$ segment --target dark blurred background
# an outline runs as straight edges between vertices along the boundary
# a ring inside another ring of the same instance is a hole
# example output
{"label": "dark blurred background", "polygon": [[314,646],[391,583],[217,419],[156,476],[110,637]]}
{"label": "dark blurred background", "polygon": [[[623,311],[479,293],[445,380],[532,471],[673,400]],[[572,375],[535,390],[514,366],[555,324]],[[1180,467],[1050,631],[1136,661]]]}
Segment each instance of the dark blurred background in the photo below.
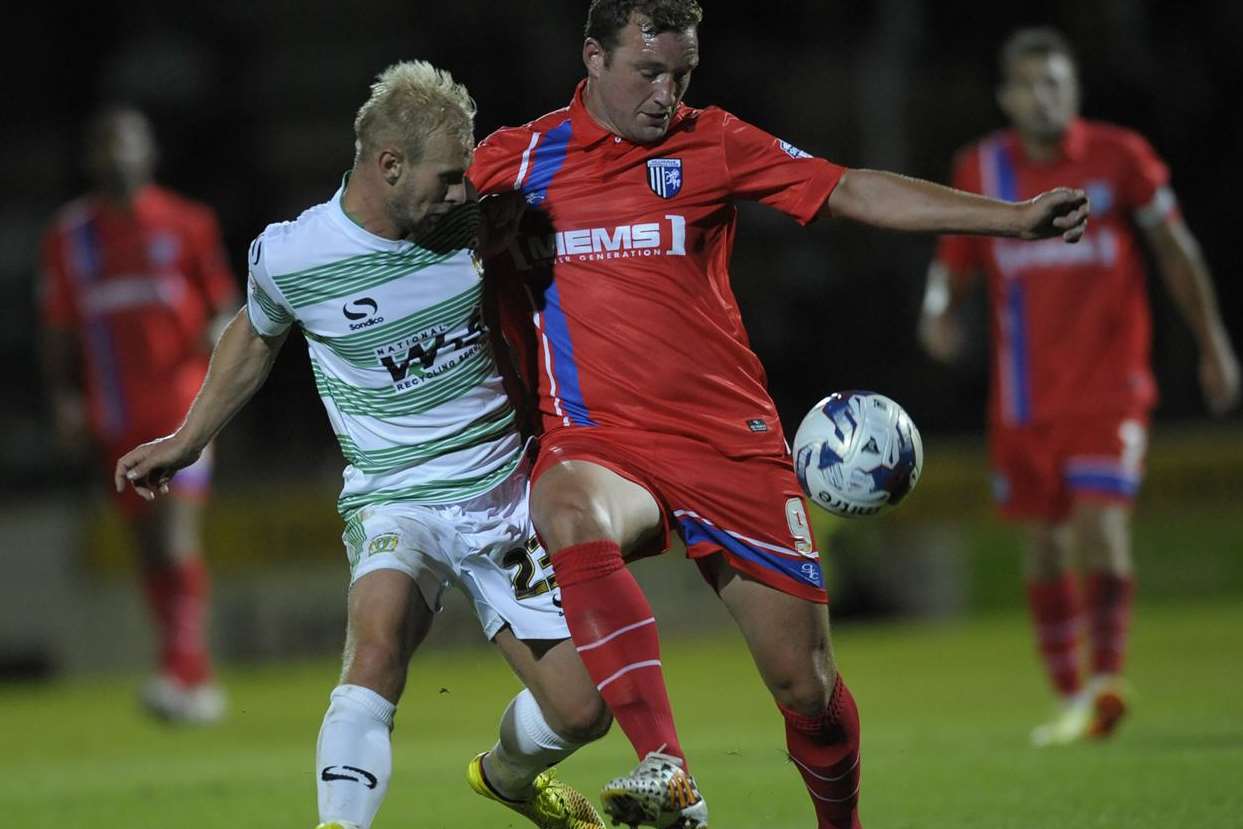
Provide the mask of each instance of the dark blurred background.
{"label": "dark blurred background", "polygon": [[[583,1],[425,3],[375,0],[348,8],[326,2],[262,3],[226,1],[172,7],[162,2],[97,3],[85,8],[25,4],[8,12],[11,42],[2,56],[6,104],[0,172],[0,357],[8,367],[0,419],[5,436],[0,478],[8,487],[54,477],[36,367],[33,293],[38,235],[57,206],[82,192],[80,124],[102,101],[131,101],[153,116],[162,150],[161,181],[217,208],[240,280],[246,245],[268,222],[285,219],[331,194],[352,158],[352,117],[376,72],[400,58],[422,57],[451,70],[479,101],[478,137],[563,106],[579,77]],[[1168,161],[1187,219],[1204,246],[1235,343],[1243,339],[1243,252],[1237,244],[1237,194],[1243,187],[1236,154],[1243,123],[1238,87],[1243,78],[1243,4],[1103,0],[1008,4],[944,0],[879,0],[875,2],[705,3],[701,64],[686,99],[692,105],[718,104],[807,150],[846,165],[880,167],[945,181],[954,149],[1002,124],[994,99],[997,45],[1017,25],[1052,22],[1078,46],[1087,114],[1141,130]],[[836,388],[872,388],[899,398],[926,432],[974,432],[982,428],[986,385],[982,336],[970,360],[950,370],[921,355],[913,333],[932,241],[827,222],[805,231],[776,213],[754,207],[743,215],[733,270],[735,287],[788,428],[815,399]],[[299,347],[287,349],[266,388],[225,438],[224,477],[311,459],[335,464],[333,447]],[[1159,285],[1155,284],[1155,363],[1162,390],[1159,420],[1196,418],[1203,410],[1195,378],[1195,347]],[[281,441],[270,440],[274,422],[281,424]]]}
{"label": "dark blurred background", "polygon": [[[287,219],[332,194],[352,160],[352,119],[376,73],[397,60],[418,57],[449,69],[478,99],[477,138],[565,105],[583,72],[580,56],[585,0],[326,3],[217,1],[179,6],[141,0],[76,6],[24,4],[5,11],[9,41],[0,56],[7,116],[0,127],[0,359],[6,367],[0,414],[0,527],[7,584],[0,591],[0,658],[17,672],[140,664],[145,627],[129,586],[127,541],[101,500],[101,470],[56,456],[38,372],[34,292],[38,238],[57,207],[84,191],[80,127],[103,102],[128,102],[151,114],[162,151],[160,181],[217,209],[241,287],[247,244],[269,222]],[[885,168],[944,182],[955,149],[1003,125],[994,98],[997,46],[1015,26],[1053,23],[1078,47],[1086,114],[1140,130],[1170,164],[1184,213],[1204,248],[1234,342],[1243,344],[1243,251],[1237,243],[1242,172],[1236,161],[1243,124],[1243,3],[1140,0],[1049,0],[1041,4],[915,0],[860,2],[709,3],[701,30],[702,62],[685,100],[694,106],[717,104],[806,150],[846,165]],[[976,334],[968,360],[950,369],[931,362],[916,345],[915,326],[934,239],[888,234],[830,221],[804,229],[774,211],[746,205],[732,265],[735,290],[788,430],[819,397],[839,388],[871,388],[900,400],[923,430],[929,459],[921,490],[888,521],[854,523],[833,542],[834,612],[938,614],[1019,603],[1018,536],[993,518],[982,441],[986,387],[986,311],[980,294],[971,308]],[[345,573],[333,503],[343,463],[319,404],[301,343],[293,339],[266,385],[220,439],[216,495],[207,521],[207,554],[221,586],[216,598],[217,645],[229,659],[330,650],[341,638]],[[1136,552],[1153,592],[1192,595],[1243,589],[1236,507],[1243,495],[1243,423],[1238,412],[1210,427],[1197,386],[1195,344],[1154,277],[1155,363],[1162,394]],[[671,574],[662,614],[716,620],[692,568],[659,562],[638,569]],[[817,513],[818,532],[828,538],[827,516]],[[109,635],[84,636],[105,621]]]}

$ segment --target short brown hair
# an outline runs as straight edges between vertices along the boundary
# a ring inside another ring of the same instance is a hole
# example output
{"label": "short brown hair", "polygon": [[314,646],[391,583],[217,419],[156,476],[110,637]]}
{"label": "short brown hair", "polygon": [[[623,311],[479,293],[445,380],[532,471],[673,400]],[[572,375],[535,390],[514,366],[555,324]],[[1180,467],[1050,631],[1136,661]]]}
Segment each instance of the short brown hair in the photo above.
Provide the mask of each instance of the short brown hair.
{"label": "short brown hair", "polygon": [[1003,82],[1008,78],[1012,66],[1020,59],[1031,56],[1045,57],[1055,55],[1065,56],[1072,64],[1076,63],[1075,55],[1068,39],[1058,30],[1052,27],[1031,27],[1017,30],[1010,35],[1003,44],[999,52],[999,66],[1000,76]]}
{"label": "short brown hair", "polygon": [[589,9],[584,35],[599,42],[609,53],[618,45],[620,31],[628,25],[632,15],[638,15],[645,19],[644,31],[653,34],[668,32],[680,32],[699,24],[703,16],[702,8],[696,0],[593,0]]}

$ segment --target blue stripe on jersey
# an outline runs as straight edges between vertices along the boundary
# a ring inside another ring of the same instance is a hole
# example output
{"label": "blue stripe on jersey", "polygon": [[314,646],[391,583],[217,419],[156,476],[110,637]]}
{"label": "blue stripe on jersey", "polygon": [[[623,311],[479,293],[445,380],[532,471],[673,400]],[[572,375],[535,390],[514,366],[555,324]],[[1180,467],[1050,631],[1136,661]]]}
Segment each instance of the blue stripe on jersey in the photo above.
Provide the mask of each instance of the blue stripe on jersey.
{"label": "blue stripe on jersey", "polygon": [[819,561],[803,558],[797,559],[783,556],[751,546],[719,528],[683,515],[679,520],[679,532],[688,548],[698,543],[712,543],[738,557],[818,589],[824,588]]}
{"label": "blue stripe on jersey", "polygon": [[[1010,423],[1027,424],[1031,418],[1030,368],[1026,314],[1025,284],[1020,274],[1006,279],[1003,313],[1006,319],[1002,359],[1008,363],[1010,381],[1009,398],[1005,407]],[[1007,201],[1017,201],[1019,197],[1015,168],[1009,151],[999,140],[991,146],[997,191],[993,195]]]}
{"label": "blue stripe on jersey", "polygon": [[[563,312],[555,278],[544,294],[543,327],[553,350],[552,368],[557,384],[557,394],[564,412],[576,426],[597,426],[589,414],[584,402],[568,322]],[[568,119],[546,134],[535,150],[532,169],[522,189],[528,203],[535,206],[545,199],[550,184],[563,165],[572,133],[572,122]]]}
{"label": "blue stripe on jersey", "polygon": [[522,187],[522,191],[529,204],[537,204],[546,198],[548,188],[565,161],[568,146],[572,133],[572,122],[568,119],[548,132],[535,150],[532,169]]}
{"label": "blue stripe on jersey", "polygon": [[578,375],[578,371],[566,318],[562,310],[555,277],[544,293],[543,326],[553,349],[553,372],[558,385],[556,396],[560,399],[563,410],[573,424],[581,426],[597,426],[590,416],[584,402]]}
{"label": "blue stripe on jersey", "polygon": [[[107,320],[102,316],[87,314],[83,318],[85,345],[90,351],[90,359],[86,362],[92,367],[96,385],[103,403],[103,429],[106,437],[117,438],[122,436],[127,420],[126,406],[121,386],[117,352]],[[92,284],[99,281],[103,273],[102,255],[96,222],[93,218],[76,225],[71,234],[75,268],[83,300]]]}

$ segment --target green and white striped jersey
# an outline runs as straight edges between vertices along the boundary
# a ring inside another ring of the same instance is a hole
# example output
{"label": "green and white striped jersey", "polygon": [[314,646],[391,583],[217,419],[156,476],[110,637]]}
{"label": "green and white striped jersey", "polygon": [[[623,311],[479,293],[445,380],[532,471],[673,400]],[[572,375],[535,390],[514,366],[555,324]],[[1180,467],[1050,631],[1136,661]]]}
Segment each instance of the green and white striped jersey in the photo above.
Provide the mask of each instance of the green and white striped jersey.
{"label": "green and white striped jersey", "polygon": [[376,237],[351,220],[341,208],[342,188],[328,202],[311,207],[294,221],[268,225],[249,250],[248,313],[255,331],[267,336],[278,335],[296,323],[305,336],[316,386],[347,462],[338,509],[346,520],[361,506],[388,502],[444,503],[469,499],[491,489],[515,471],[521,457],[521,442],[481,315],[482,271],[472,251],[478,220],[477,205],[467,205],[441,219],[432,237],[418,244]]}

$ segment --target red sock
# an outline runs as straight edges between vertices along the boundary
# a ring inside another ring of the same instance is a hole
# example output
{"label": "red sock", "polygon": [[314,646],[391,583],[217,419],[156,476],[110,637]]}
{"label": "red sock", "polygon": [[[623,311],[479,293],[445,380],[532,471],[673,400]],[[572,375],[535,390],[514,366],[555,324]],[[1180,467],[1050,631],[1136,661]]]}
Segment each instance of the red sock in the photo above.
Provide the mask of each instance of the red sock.
{"label": "red sock", "polygon": [[1090,625],[1093,671],[1099,674],[1116,674],[1122,671],[1130,622],[1134,583],[1131,575],[1119,575],[1103,571],[1096,571],[1088,575],[1085,594],[1085,603]]}
{"label": "red sock", "polygon": [[1067,572],[1055,580],[1028,583],[1028,596],[1039,651],[1052,684],[1063,695],[1068,696],[1078,691],[1081,686],[1078,645],[1080,620],[1076,585],[1073,574]]}
{"label": "red sock", "polygon": [[786,722],[787,745],[790,757],[800,772],[812,799],[818,822],[818,829],[861,829],[858,808],[860,785],[860,722],[853,695],[838,675],[828,708],[817,717],[805,717],[779,705]]}
{"label": "red sock", "polygon": [[653,613],[639,585],[624,564],[618,544],[608,541],[595,541],[566,547],[553,555],[553,563],[566,620],[585,666],[640,759],[653,750],[686,760],[678,740],[661,667],[658,633]]}
{"label": "red sock", "polygon": [[200,684],[211,676],[210,661],[206,644],[205,619],[209,582],[207,571],[201,559],[194,557],[164,567],[152,567],[143,571],[144,588],[156,623],[160,646],[160,670],[186,685]]}

